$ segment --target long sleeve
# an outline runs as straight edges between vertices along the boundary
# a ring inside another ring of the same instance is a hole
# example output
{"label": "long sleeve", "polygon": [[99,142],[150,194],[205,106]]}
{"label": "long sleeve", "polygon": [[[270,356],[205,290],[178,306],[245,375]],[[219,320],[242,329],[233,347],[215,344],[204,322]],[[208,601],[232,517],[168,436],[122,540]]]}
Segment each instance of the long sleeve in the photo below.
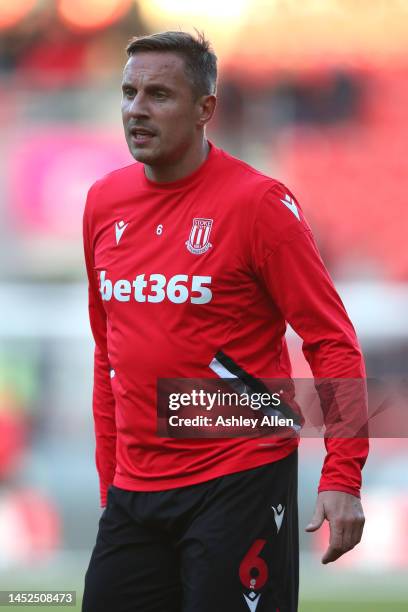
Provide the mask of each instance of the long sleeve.
{"label": "long sleeve", "polygon": [[[365,386],[365,366],[354,329],[321,259],[310,230],[303,218],[300,208],[290,193],[281,186],[267,192],[260,207],[255,224],[254,257],[258,264],[258,270],[267,290],[280,310],[283,316],[303,340],[303,352],[311,368],[315,379],[360,379],[360,388]],[[355,437],[358,429],[349,437],[325,437],[326,454],[318,491],[339,490],[358,496],[361,485],[361,474],[368,452],[368,440],[363,437]],[[367,414],[366,396],[363,391],[357,410],[359,419],[362,424]],[[351,409],[356,411],[356,401]],[[278,236],[276,227],[280,228]]]}
{"label": "long sleeve", "polygon": [[111,387],[110,376],[110,368],[107,349],[107,319],[101,298],[93,262],[93,249],[91,227],[92,209],[97,187],[93,186],[89,191],[83,218],[83,234],[85,261],[88,279],[89,313],[90,323],[95,344],[94,359],[93,410],[96,444],[96,465],[99,476],[101,507],[105,506],[108,486],[112,484],[116,465],[116,441],[115,402]]}

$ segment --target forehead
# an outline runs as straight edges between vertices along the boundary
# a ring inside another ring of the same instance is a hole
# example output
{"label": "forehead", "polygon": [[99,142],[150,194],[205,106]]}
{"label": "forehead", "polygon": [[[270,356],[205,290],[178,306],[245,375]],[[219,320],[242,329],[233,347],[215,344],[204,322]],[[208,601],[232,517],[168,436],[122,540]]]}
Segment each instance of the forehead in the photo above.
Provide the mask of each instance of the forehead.
{"label": "forehead", "polygon": [[187,77],[185,73],[185,66],[184,59],[180,56],[174,53],[168,52],[139,52],[130,57],[125,66],[123,74],[123,81],[131,83],[137,81],[158,81],[169,84],[173,83],[179,85],[182,83],[188,84]]}

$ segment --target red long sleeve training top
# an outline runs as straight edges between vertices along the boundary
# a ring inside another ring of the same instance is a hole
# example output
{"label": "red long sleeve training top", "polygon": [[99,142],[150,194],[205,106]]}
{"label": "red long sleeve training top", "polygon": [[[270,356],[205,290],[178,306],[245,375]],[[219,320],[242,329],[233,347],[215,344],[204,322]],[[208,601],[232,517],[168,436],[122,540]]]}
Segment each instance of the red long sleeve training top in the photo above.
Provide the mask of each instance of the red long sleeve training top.
{"label": "red long sleeve training top", "polygon": [[[89,191],[84,214],[84,247],[89,286],[89,316],[95,343],[93,404],[96,439],[96,464],[100,479],[101,505],[105,505],[107,489],[110,484],[130,490],[154,491],[189,485],[279,460],[294,451],[299,441],[295,438],[270,437],[268,445],[256,438],[192,439],[159,438],[156,434],[156,384],[158,378],[211,378],[216,376],[209,366],[218,351],[222,351],[253,376],[259,378],[291,377],[291,369],[285,337],[287,321],[303,339],[303,351],[316,378],[364,378],[364,364],[352,324],[322,262],[298,202],[285,186],[211,144],[206,161],[192,175],[170,183],[154,183],[145,176],[143,164],[135,163],[111,173],[95,183]],[[333,440],[328,439],[319,490],[338,490],[359,495],[362,469],[369,449],[366,439]]]}

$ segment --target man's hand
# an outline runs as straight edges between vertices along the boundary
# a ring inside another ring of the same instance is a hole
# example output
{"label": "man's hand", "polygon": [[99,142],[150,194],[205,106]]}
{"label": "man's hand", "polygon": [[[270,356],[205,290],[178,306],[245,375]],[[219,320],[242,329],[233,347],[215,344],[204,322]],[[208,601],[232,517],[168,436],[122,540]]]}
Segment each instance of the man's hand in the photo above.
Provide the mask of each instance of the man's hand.
{"label": "man's hand", "polygon": [[346,552],[350,550],[360,542],[362,536],[365,519],[360,499],[350,494],[338,491],[322,491],[318,495],[313,518],[304,531],[313,532],[319,529],[325,519],[329,520],[330,532],[330,536],[329,545],[322,558],[322,563],[325,564],[335,561]]}

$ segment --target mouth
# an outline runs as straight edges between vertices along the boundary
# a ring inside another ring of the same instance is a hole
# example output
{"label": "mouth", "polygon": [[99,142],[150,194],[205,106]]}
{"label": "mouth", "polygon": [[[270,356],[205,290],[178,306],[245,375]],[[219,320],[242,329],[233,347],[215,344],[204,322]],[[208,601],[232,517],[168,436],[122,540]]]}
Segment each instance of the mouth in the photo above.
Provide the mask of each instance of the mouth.
{"label": "mouth", "polygon": [[132,141],[138,145],[145,144],[149,142],[155,137],[155,133],[147,128],[143,128],[133,127],[129,131]]}

